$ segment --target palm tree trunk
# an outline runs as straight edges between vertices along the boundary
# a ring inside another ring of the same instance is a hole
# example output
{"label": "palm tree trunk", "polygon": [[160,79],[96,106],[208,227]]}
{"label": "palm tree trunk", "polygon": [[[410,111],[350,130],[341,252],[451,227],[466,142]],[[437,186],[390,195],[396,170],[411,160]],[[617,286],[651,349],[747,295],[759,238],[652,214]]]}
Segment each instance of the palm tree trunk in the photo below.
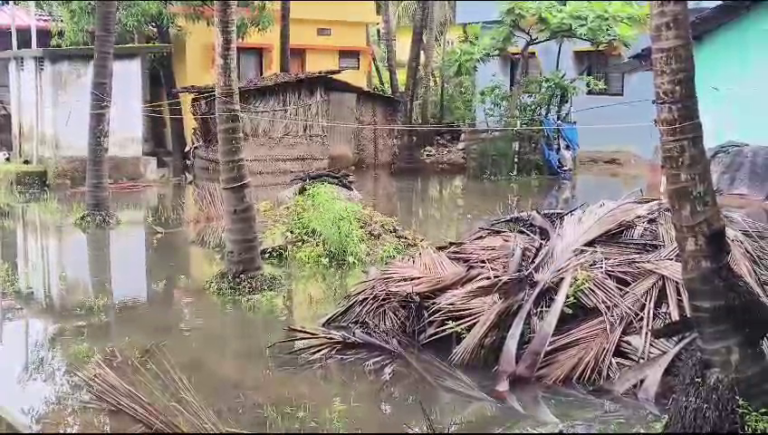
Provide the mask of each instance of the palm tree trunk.
{"label": "palm tree trunk", "polygon": [[383,74],[376,55],[374,47],[370,46],[369,47],[371,50],[372,63],[376,74],[379,85],[383,88],[384,86],[384,79]]}
{"label": "palm tree trunk", "polygon": [[441,42],[441,54],[440,73],[439,108],[439,114],[438,123],[440,124],[444,123],[445,117],[445,89],[446,83],[445,64],[446,44],[448,35],[447,34],[447,28],[445,33],[443,34]]}
{"label": "palm tree trunk", "polygon": [[110,1],[96,1],[96,31],[90,104],[88,155],[86,178],[86,208],[88,213],[102,213],[109,212],[107,162],[109,135],[113,64],[117,3]]}
{"label": "palm tree trunk", "polygon": [[682,263],[682,276],[689,296],[691,317],[699,336],[698,347],[702,363],[692,367],[672,398],[666,431],[704,430],[710,432],[723,432],[738,429],[738,400],[734,386],[734,379],[740,395],[758,409],[767,405],[765,390],[767,365],[758,348],[759,338],[749,338],[749,322],[761,321],[753,318],[764,304],[757,299],[750,301],[751,291],[741,287],[729,264],[730,247],[727,241],[724,222],[718,206],[712,182],[709,163],[704,146],[695,86],[695,69],[687,6],[687,2],[651,1],[651,34],[657,121],[661,135],[662,164],[667,182],[669,202]]}
{"label": "palm tree trunk", "polygon": [[290,72],[290,0],[281,0],[280,5],[280,72]]}
{"label": "palm tree trunk", "polygon": [[257,274],[261,269],[261,262],[254,207],[247,195],[250,184],[243,157],[242,145],[243,137],[240,115],[239,93],[236,88],[236,40],[235,21],[236,1],[220,1],[215,3],[216,27],[218,31],[217,48],[216,116],[221,185],[225,217],[225,237],[227,248],[226,262],[227,272],[232,276]]}
{"label": "palm tree trunk", "polygon": [[418,79],[425,24],[425,11],[429,2],[419,2],[415,10],[413,20],[413,31],[407,68],[405,88],[406,99],[406,120],[405,124],[413,124],[413,111],[417,93]]}
{"label": "palm tree trunk", "polygon": [[[186,149],[186,140],[181,102],[176,91],[177,84],[172,64],[172,57],[170,53],[162,56],[158,59],[158,64],[166,97],[169,116],[169,122],[171,137],[172,163],[172,177],[183,177],[184,173],[184,153]],[[168,26],[157,26],[158,42],[161,44],[172,44],[170,30]]]}
{"label": "palm tree trunk", "polygon": [[430,89],[434,56],[438,13],[437,8],[441,6],[440,2],[427,1],[423,3],[426,24],[425,28],[423,49],[424,55],[422,70],[421,108],[420,106],[421,123],[425,125],[430,124]]}
{"label": "palm tree trunk", "polygon": [[382,8],[382,16],[383,38],[385,43],[386,53],[386,61],[389,75],[391,94],[398,98],[400,93],[396,62],[395,39],[396,38],[394,30],[392,26],[391,5],[390,1],[385,0],[381,2]]}

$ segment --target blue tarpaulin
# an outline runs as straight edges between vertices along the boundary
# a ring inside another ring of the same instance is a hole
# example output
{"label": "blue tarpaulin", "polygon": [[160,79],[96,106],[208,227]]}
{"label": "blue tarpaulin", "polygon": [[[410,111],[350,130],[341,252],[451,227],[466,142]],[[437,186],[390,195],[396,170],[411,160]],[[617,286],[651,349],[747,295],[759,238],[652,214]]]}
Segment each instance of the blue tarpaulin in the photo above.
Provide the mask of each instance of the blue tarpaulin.
{"label": "blue tarpaulin", "polygon": [[559,158],[555,141],[557,127],[559,127],[560,133],[564,141],[570,148],[574,160],[578,153],[579,148],[578,131],[575,123],[559,122],[552,118],[543,119],[544,134],[544,140],[542,144],[542,148],[547,175],[566,177],[570,177],[570,171],[564,170],[559,163]]}

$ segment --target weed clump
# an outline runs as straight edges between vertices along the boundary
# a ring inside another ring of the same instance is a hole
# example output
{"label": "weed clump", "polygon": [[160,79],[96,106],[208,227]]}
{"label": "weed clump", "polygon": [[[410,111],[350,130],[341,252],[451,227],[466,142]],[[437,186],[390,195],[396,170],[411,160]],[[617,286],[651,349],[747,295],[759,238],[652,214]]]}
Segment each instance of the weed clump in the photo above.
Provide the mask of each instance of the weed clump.
{"label": "weed clump", "polygon": [[86,211],[76,217],[74,224],[83,231],[86,231],[92,228],[112,228],[120,223],[119,217],[113,211]]}
{"label": "weed clump", "polygon": [[249,275],[245,274],[233,276],[225,270],[221,270],[213,276],[205,283],[204,288],[210,293],[217,296],[229,299],[240,299],[262,293],[266,291],[277,291],[285,288],[285,284],[283,275],[268,271],[262,271],[261,273]]}
{"label": "weed clump", "polygon": [[269,228],[264,236],[267,243],[286,246],[284,260],[294,261],[308,265],[315,265],[335,267],[362,267],[372,264],[381,264],[405,254],[418,245],[419,241],[399,228],[395,220],[382,215],[357,203],[346,200],[337,192],[336,187],[325,184],[313,184],[288,204],[277,209],[265,203],[260,206],[261,215],[267,220]]}

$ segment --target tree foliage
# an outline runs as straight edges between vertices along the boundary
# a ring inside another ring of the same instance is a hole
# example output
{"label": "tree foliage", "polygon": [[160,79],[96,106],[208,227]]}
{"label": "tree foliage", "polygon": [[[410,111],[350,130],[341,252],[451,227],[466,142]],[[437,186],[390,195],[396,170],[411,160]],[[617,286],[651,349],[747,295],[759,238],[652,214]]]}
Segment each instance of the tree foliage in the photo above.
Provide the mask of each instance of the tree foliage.
{"label": "tree foliage", "polygon": [[604,48],[610,44],[628,47],[636,39],[639,30],[647,26],[649,21],[649,6],[633,1],[608,1],[568,2],[564,5],[557,1],[510,1],[503,3],[500,13],[500,23],[493,35],[496,49],[503,50],[521,43],[525,48],[558,39],[574,39],[588,42],[597,48]]}
{"label": "tree foliage", "polygon": [[[180,18],[194,22],[203,22],[213,27],[213,1],[119,1],[118,5],[117,20],[118,43],[132,42],[135,34],[139,33],[146,37],[148,41],[156,41],[158,29],[172,29],[179,30],[178,25]],[[54,23],[54,44],[61,46],[91,45],[93,39],[94,13],[96,0],[86,1],[37,1],[37,7],[57,19]],[[238,37],[243,38],[253,31],[261,32],[266,30],[275,23],[267,1],[253,1],[249,2],[239,2],[241,7],[249,7],[250,13],[240,15],[236,24]],[[173,6],[187,8],[182,12],[172,12]]]}

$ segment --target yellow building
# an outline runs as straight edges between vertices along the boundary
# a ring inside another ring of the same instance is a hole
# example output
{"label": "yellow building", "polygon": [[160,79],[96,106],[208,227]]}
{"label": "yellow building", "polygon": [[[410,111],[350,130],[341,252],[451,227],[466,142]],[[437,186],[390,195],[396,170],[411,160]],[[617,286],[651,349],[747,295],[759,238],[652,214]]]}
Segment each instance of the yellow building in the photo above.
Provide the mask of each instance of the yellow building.
{"label": "yellow building", "polygon": [[[336,69],[345,70],[336,77],[361,87],[366,87],[368,74],[371,68],[371,51],[367,43],[367,27],[379,23],[374,1],[292,1],[290,34],[291,40],[291,72],[297,72]],[[202,22],[182,22],[181,31],[174,34],[173,49],[173,63],[178,87],[197,85],[211,85],[215,83],[215,29]],[[279,2],[272,1],[274,25],[264,33],[251,32],[244,40],[238,42],[238,58],[239,76],[241,81],[279,72],[280,28]],[[186,135],[189,144],[194,123],[190,110],[190,96],[182,96]],[[242,13],[248,13],[248,9],[243,8]]]}
{"label": "yellow building", "polygon": [[[400,82],[401,88],[404,87],[405,82],[407,61],[409,57],[413,30],[412,26],[399,26],[396,32],[396,44],[395,48],[396,56],[396,60],[398,68],[398,81]],[[446,41],[446,49],[450,48],[458,41],[461,36],[463,31],[461,25],[452,25],[448,31],[448,37]]]}

